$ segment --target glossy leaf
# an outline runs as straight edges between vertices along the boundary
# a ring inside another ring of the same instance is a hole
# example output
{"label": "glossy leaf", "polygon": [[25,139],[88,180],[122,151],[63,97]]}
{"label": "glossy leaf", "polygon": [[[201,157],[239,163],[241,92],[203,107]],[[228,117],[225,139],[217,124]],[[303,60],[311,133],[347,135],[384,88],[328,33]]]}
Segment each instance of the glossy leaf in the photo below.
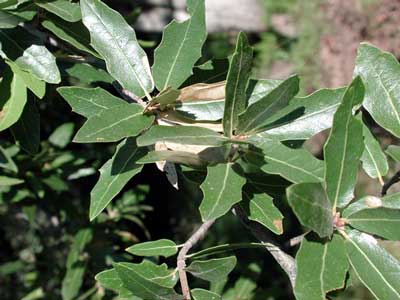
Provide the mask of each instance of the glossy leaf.
{"label": "glossy leaf", "polygon": [[134,255],[141,256],[159,256],[168,257],[176,254],[178,250],[177,245],[172,241],[165,239],[160,239],[162,240],[152,241],[146,242],[134,245],[126,249],[126,251]]}
{"label": "glossy leaf", "polygon": [[39,150],[40,144],[40,115],[38,110],[34,102],[30,98],[25,106],[21,116],[17,122],[10,128],[15,141],[18,146],[28,153],[32,155],[36,154]]}
{"label": "glossy leaf", "polygon": [[169,86],[173,88],[179,88],[184,81],[192,74],[192,69],[197,60],[201,57],[201,49],[207,35],[205,20],[205,5],[204,0],[187,0],[187,5],[190,18],[180,23],[173,21],[168,25],[164,29],[162,40],[160,44],[156,49],[154,53],[154,64],[152,69],[157,88],[161,91],[165,89]]}
{"label": "glossy leaf", "polygon": [[69,22],[76,22],[80,20],[82,16],[81,17],[81,12],[79,4],[77,3],[70,2],[69,0],[56,0],[52,1],[42,0],[38,0],[40,1],[35,1],[35,4],[48,11],[52,13]]}
{"label": "glossy leaf", "polygon": [[209,167],[207,176],[200,187],[203,193],[203,199],[199,208],[203,221],[215,219],[220,217],[227,213],[235,203],[237,203],[242,199],[241,191],[242,187],[245,183],[245,179],[239,175],[234,171],[232,163],[228,163],[226,164],[220,164],[215,166]]}
{"label": "glossy leaf", "polygon": [[226,84],[225,101],[223,120],[224,135],[231,137],[237,127],[239,114],[245,110],[247,104],[246,93],[246,89],[250,76],[252,64],[253,51],[248,42],[246,35],[242,32],[240,32],[237,39],[236,48],[235,52],[230,63]]}
{"label": "glossy leaf", "polygon": [[353,230],[353,231],[348,232],[346,240],[346,250],[349,261],[355,273],[360,280],[370,291],[374,295],[376,299],[387,300],[400,299],[400,281],[398,280],[400,275],[400,262],[379,246],[377,240],[370,235]]}
{"label": "glossy leaf", "polygon": [[191,290],[191,294],[194,300],[220,300],[222,299],[221,296],[213,292],[202,289],[197,288]]}
{"label": "glossy leaf", "polygon": [[363,129],[364,143],[365,146],[364,151],[361,157],[363,168],[370,177],[374,178],[378,178],[381,184],[384,184],[382,177],[386,175],[389,168],[386,157],[382,150],[378,141],[374,137],[366,125],[363,125]]}
{"label": "glossy leaf", "polygon": [[298,76],[293,76],[283,82],[264,97],[251,105],[239,116],[238,133],[242,134],[256,132],[268,124],[271,117],[280,110],[286,107],[291,99],[299,92],[299,80]]}
{"label": "glossy leaf", "polygon": [[302,242],[299,250],[296,255],[297,273],[294,291],[297,300],[320,300],[325,299],[328,292],[343,288],[345,284],[346,274],[348,270],[348,264],[343,239],[339,236],[335,234],[331,241],[314,241],[305,237]]}
{"label": "glossy leaf", "polygon": [[337,207],[342,207],[348,204],[353,197],[353,191],[356,183],[359,161],[364,150],[362,130],[362,126],[361,122],[353,117],[353,107],[361,104],[364,96],[364,87],[360,77],[356,77],[347,89],[343,97],[342,103],[339,106],[335,114],[330,135],[324,149],[324,153],[326,165],[326,172],[325,176],[327,195],[335,211]]}
{"label": "glossy leaf", "polygon": [[54,35],[78,49],[94,56],[99,57],[99,56],[93,49],[90,45],[90,36],[88,30],[81,22],[71,23],[55,17],[46,19],[42,22],[42,26],[54,34]]}
{"label": "glossy leaf", "polygon": [[365,84],[365,100],[363,105],[377,123],[384,128],[396,136],[400,138],[400,87],[398,86],[396,78],[400,75],[400,65],[396,58],[390,53],[381,50],[367,43],[363,43],[359,46],[356,61],[355,74],[361,76]]}
{"label": "glossy leaf", "polygon": [[137,135],[141,132],[149,127],[154,122],[154,116],[143,115],[143,111],[142,107],[136,104],[125,104],[119,105],[103,111],[89,118],[76,134],[73,141],[77,143],[104,142],[113,142],[118,141],[126,137],[132,137]]}
{"label": "glossy leaf", "polygon": [[264,139],[271,139],[283,141],[286,140],[305,140],[322,131],[332,126],[333,116],[343,96],[345,89],[341,88],[339,89],[322,89],[317,91],[312,94],[305,97],[295,97],[286,108],[282,109],[278,114],[280,118],[270,124],[271,128],[258,134],[252,138],[261,140]]}
{"label": "glossy leaf", "polygon": [[67,258],[67,266],[66,264],[67,271],[63,280],[62,285],[61,292],[63,300],[73,300],[78,294],[81,286],[83,282],[85,269],[85,264],[80,258],[83,253],[85,246],[91,241],[93,234],[91,229],[82,229],[75,235],[74,240]]}
{"label": "glossy leaf", "polygon": [[56,90],[65,99],[72,108],[73,111],[87,118],[89,118],[100,113],[105,110],[128,103],[123,100],[114,96],[105,90],[98,87],[96,88],[67,87],[66,87],[61,87]]}
{"label": "glossy leaf", "polygon": [[389,145],[385,152],[394,160],[397,162],[400,162],[400,146],[393,145]]}
{"label": "glossy leaf", "polygon": [[215,281],[225,277],[233,270],[236,264],[237,260],[235,256],[230,256],[228,257],[220,258],[203,261],[197,260],[191,263],[185,270],[190,273],[194,276],[202,279],[208,281]]}
{"label": "glossy leaf", "polygon": [[117,149],[113,157],[104,164],[100,169],[100,178],[91,192],[90,215],[90,220],[96,218],[111,201],[122,189],[130,179],[141,171],[143,165],[136,164],[136,161],[143,156],[147,152],[143,149],[137,148],[136,143],[134,139],[126,139],[118,145]]}
{"label": "glossy leaf", "polygon": [[18,171],[18,168],[11,156],[4,148],[0,146],[0,168],[9,170],[15,173],[19,172]]}
{"label": "glossy leaf", "polygon": [[290,181],[295,183],[308,182],[320,182],[324,180],[324,163],[313,156],[306,149],[292,149],[278,142],[268,140],[256,146],[263,151],[261,152],[252,151],[247,155],[247,159],[254,164],[261,167],[261,170],[269,174],[277,174]]}
{"label": "glossy leaf", "polygon": [[320,183],[301,183],[290,186],[287,190],[287,195],[288,201],[295,214],[301,223],[303,225],[311,229],[321,237],[325,237],[330,236],[333,232],[333,214],[329,200],[324,189]]}
{"label": "glossy leaf", "polygon": [[156,282],[152,277],[162,277],[166,275],[164,274],[160,276],[160,273],[156,274],[152,272],[147,268],[143,268],[143,266],[134,264],[126,263],[115,263],[114,267],[123,283],[123,286],[137,296],[145,299],[164,300],[175,300],[182,299],[173,289],[172,287],[167,287],[161,284]]}
{"label": "glossy leaf", "polygon": [[25,85],[21,77],[17,74],[13,74],[7,70],[0,84],[0,90],[2,91],[0,95],[0,131],[5,130],[18,121],[22,113],[27,100],[27,93]]}
{"label": "glossy leaf", "polygon": [[145,95],[150,98],[149,93],[153,90],[154,85],[147,57],[144,51],[138,44],[134,30],[130,27],[119,13],[113,10],[101,1],[97,0],[81,0],[81,6],[83,22],[90,32],[91,40],[91,44],[96,51],[105,59],[107,68],[110,74],[126,89],[141,97]]}
{"label": "glossy leaf", "polygon": [[250,194],[244,191],[244,195],[249,201],[249,213],[248,218],[253,221],[257,222],[261,224],[273,232],[277,234],[283,234],[283,226],[282,222],[283,216],[277,207],[273,204],[273,198],[266,194]]}
{"label": "glossy leaf", "polygon": [[7,30],[0,30],[0,39],[2,56],[14,61],[22,70],[27,71],[35,75],[38,79],[46,81],[46,82],[55,84],[61,81],[60,75],[55,58],[51,52],[41,45],[41,41],[35,36],[31,34],[21,27]]}
{"label": "glossy leaf", "polygon": [[212,130],[200,127],[192,126],[152,126],[151,128],[138,138],[138,146],[145,146],[154,144],[157,142],[172,142],[181,144],[202,145],[206,145],[219,146],[228,141],[227,138]]}
{"label": "glossy leaf", "polygon": [[36,96],[41,99],[44,97],[46,90],[46,82],[39,79],[34,75],[28,72],[24,71],[20,69],[17,64],[11,61],[6,61],[6,63],[10,66],[12,71],[18,75],[22,80],[28,89],[32,91],[35,95]]}

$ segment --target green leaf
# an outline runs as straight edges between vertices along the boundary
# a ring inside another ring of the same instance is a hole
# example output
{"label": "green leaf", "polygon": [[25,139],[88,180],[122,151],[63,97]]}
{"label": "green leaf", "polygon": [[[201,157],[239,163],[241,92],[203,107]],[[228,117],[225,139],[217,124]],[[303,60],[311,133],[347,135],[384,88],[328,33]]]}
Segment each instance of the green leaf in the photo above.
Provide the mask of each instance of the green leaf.
{"label": "green leaf", "polygon": [[241,192],[242,187],[245,183],[245,179],[239,175],[234,170],[234,166],[231,162],[226,164],[220,164],[215,166],[209,167],[207,176],[200,187],[203,193],[204,197],[199,208],[203,221],[215,219],[225,215],[231,208],[234,204],[240,202],[242,197]]}
{"label": "green leaf", "polygon": [[174,20],[168,25],[164,29],[162,40],[160,44],[156,49],[154,53],[154,63],[152,70],[157,87],[160,91],[165,89],[169,86],[173,88],[179,88],[182,83],[192,74],[192,69],[197,60],[201,57],[201,49],[207,36],[205,20],[205,7],[204,0],[187,0],[187,6],[190,17],[183,22],[179,23]]}
{"label": "green leaf", "polygon": [[74,3],[69,1],[70,0],[56,0],[52,1],[44,0],[38,0],[40,1],[35,1],[35,4],[48,11],[52,13],[69,22],[76,22],[82,19],[80,7],[78,3]]}
{"label": "green leaf", "polygon": [[83,20],[84,25],[88,28],[91,38],[91,44],[96,51],[105,59],[107,68],[110,74],[126,89],[141,97],[145,95],[150,99],[149,93],[153,90],[154,84],[146,54],[138,44],[134,30],[130,27],[119,13],[113,10],[99,0],[80,0]]}
{"label": "green leaf", "polygon": [[400,240],[400,234],[398,229],[400,224],[400,193],[396,193],[380,198],[373,196],[366,196],[348,206],[343,212],[343,217],[349,225],[359,230],[378,235],[391,240]]}
{"label": "green leaf", "polygon": [[154,144],[157,142],[170,142],[182,144],[198,145],[202,145],[219,146],[227,142],[229,140],[227,138],[212,130],[205,128],[193,126],[153,126],[141,136],[138,139],[138,146],[146,146]]}
{"label": "green leaf", "polygon": [[267,95],[251,105],[239,116],[238,133],[242,134],[246,133],[247,134],[262,130],[263,127],[271,123],[271,118],[280,110],[286,107],[291,99],[299,92],[299,79],[297,75],[295,75],[284,81]]}
{"label": "green leaf", "polygon": [[32,14],[28,14],[25,18],[24,14],[20,14],[16,12],[12,11],[3,10],[1,11],[0,12],[0,28],[13,28],[26,21],[28,20],[31,15]]}
{"label": "green leaf", "polygon": [[355,74],[361,76],[365,84],[365,100],[363,105],[377,123],[384,128],[396,136],[400,138],[400,88],[397,83],[397,79],[400,74],[400,66],[398,60],[390,53],[381,50],[367,43],[362,43],[359,47],[356,61]]}
{"label": "green leaf", "polygon": [[363,168],[368,175],[372,178],[378,178],[381,184],[381,185],[385,185],[382,177],[387,174],[389,168],[387,160],[385,155],[382,150],[378,141],[374,137],[368,128],[364,123],[363,126],[364,145],[365,145],[364,151],[361,157],[362,164]]}
{"label": "green leaf", "polygon": [[2,56],[14,61],[22,70],[27,71],[35,75],[38,79],[46,81],[46,82],[55,84],[61,81],[60,75],[55,58],[50,51],[40,44],[41,42],[37,37],[31,34],[21,27],[16,27],[18,28],[4,30],[0,30],[0,39]]}
{"label": "green leaf", "polygon": [[400,283],[399,279],[400,273],[400,262],[392,256],[381,247],[378,244],[377,240],[371,236],[367,234],[353,230],[346,233],[346,250],[349,261],[357,276],[360,280],[370,291],[374,295],[376,299],[383,300],[387,300],[400,299]]}
{"label": "green leaf", "polygon": [[76,48],[80,50],[90,54],[96,57],[100,57],[93,49],[90,45],[90,37],[89,33],[87,29],[81,22],[71,23],[55,17],[51,17],[53,18],[48,18],[42,22],[42,26],[51,32],[56,36],[62,40],[67,42]]}
{"label": "green leaf", "polygon": [[93,84],[104,83],[102,82],[111,84],[114,80],[105,70],[101,68],[97,68],[89,64],[85,63],[72,63],[74,64],[67,63],[65,66],[65,72],[71,77],[78,79],[81,83],[91,85]]}
{"label": "green leaf", "polygon": [[0,176],[0,187],[11,186],[18,185],[24,182],[24,180],[16,178],[9,177],[5,176]]}
{"label": "green leaf", "polygon": [[13,74],[7,69],[0,84],[1,95],[0,93],[0,131],[5,130],[18,121],[22,113],[27,100],[27,91],[23,81],[21,77],[17,74]]}
{"label": "green leaf", "polygon": [[275,122],[271,122],[271,128],[250,138],[259,140],[266,139],[271,139],[283,141],[286,140],[305,140],[322,131],[332,126],[333,116],[343,96],[345,89],[341,88],[339,89],[321,89],[312,94],[305,97],[295,97],[286,108],[282,109],[278,115],[282,117]]}
{"label": "green leaf", "polygon": [[68,269],[64,278],[63,277],[61,292],[63,300],[73,300],[78,294],[83,281],[85,269],[85,264],[80,258],[83,253],[85,246],[92,240],[93,234],[91,229],[81,229],[74,238],[73,244],[68,255],[66,268]]}
{"label": "green leaf", "polygon": [[66,100],[71,107],[73,111],[87,118],[97,115],[105,110],[128,103],[123,100],[114,96],[105,90],[99,87],[95,88],[67,87],[61,87],[56,90]]}
{"label": "green leaf", "polygon": [[168,105],[174,103],[178,98],[181,92],[178,90],[168,87],[168,88],[159,93],[159,94],[150,101],[149,105],[153,105],[157,103],[160,104],[160,108],[163,109]]}
{"label": "green leaf", "polygon": [[224,134],[229,137],[231,137],[238,124],[238,115],[244,111],[246,107],[246,89],[250,76],[252,65],[253,51],[248,42],[246,35],[242,32],[240,32],[237,39],[236,49],[231,61],[227,77],[225,103],[223,121]]}
{"label": "green leaf", "polygon": [[191,294],[194,300],[220,300],[222,299],[221,296],[213,292],[202,289],[197,288],[191,290]]}
{"label": "green leaf", "polygon": [[337,207],[342,207],[348,204],[353,197],[353,192],[357,177],[359,162],[364,149],[362,130],[363,130],[361,122],[353,117],[353,107],[361,103],[364,96],[364,87],[360,77],[356,77],[346,91],[343,97],[342,103],[339,106],[334,116],[333,124],[330,135],[324,149],[324,153],[326,165],[326,169],[325,178],[327,195],[335,211]]}
{"label": "green leaf", "polygon": [[190,273],[194,276],[202,279],[208,281],[215,281],[225,277],[233,270],[237,262],[236,256],[231,256],[227,257],[207,260],[205,261],[201,261],[197,260],[191,263],[185,270]]}
{"label": "green leaf", "polygon": [[295,214],[301,223],[303,225],[311,229],[321,237],[325,237],[330,236],[333,232],[333,212],[325,191],[320,183],[301,183],[290,186],[287,190],[287,195],[288,201]]}
{"label": "green leaf", "polygon": [[123,286],[130,291],[135,295],[139,297],[147,299],[162,300],[177,300],[183,298],[175,292],[172,287],[167,287],[156,282],[152,277],[160,277],[164,276],[157,272],[159,274],[154,274],[151,269],[148,268],[148,266],[144,266],[134,264],[126,263],[115,263],[114,266],[119,276],[123,283]]}
{"label": "green leaf", "polygon": [[282,222],[283,216],[277,207],[273,204],[273,198],[266,194],[251,194],[245,191],[243,193],[245,197],[249,200],[249,214],[248,216],[250,220],[257,222],[269,229],[273,232],[277,234],[283,234],[283,227]]}
{"label": "green leaf", "polygon": [[245,156],[250,162],[261,167],[261,170],[269,174],[277,174],[290,181],[295,183],[308,182],[320,182],[324,180],[324,163],[316,158],[305,149],[293,149],[275,141],[268,141],[268,140],[256,146],[262,150],[262,152],[251,151]]}
{"label": "green leaf", "polygon": [[159,240],[146,242],[134,245],[126,249],[126,251],[134,255],[141,256],[158,256],[169,257],[176,254],[178,250],[177,245],[173,241],[165,239],[161,239]]}
{"label": "green leaf", "polygon": [[18,172],[18,168],[11,156],[4,148],[0,146],[0,168],[6,169],[16,173]]}
{"label": "green leaf", "polygon": [[135,140],[131,138],[123,141],[119,144],[113,157],[104,164],[100,169],[100,177],[98,181],[91,192],[90,215],[90,219],[91,221],[98,216],[111,201],[122,189],[131,178],[140,172],[143,166],[136,163],[138,159],[145,155],[146,151],[145,149],[137,148]]}
{"label": "green leaf", "polygon": [[40,145],[40,114],[33,100],[29,99],[25,106],[22,114],[19,120],[10,128],[13,136],[17,145],[23,149],[23,150],[32,155],[38,153]]}
{"label": "green leaf", "polygon": [[110,270],[106,270],[99,273],[95,276],[95,280],[99,281],[102,286],[107,289],[114,290],[112,291],[118,292],[122,287],[122,282],[117,273],[115,269],[108,269]]}
{"label": "green leaf", "polygon": [[389,145],[385,152],[394,160],[397,162],[400,162],[400,146],[393,145]]}
{"label": "green leaf", "polygon": [[338,235],[335,234],[331,241],[314,241],[306,237],[302,242],[299,250],[296,256],[297,273],[294,291],[297,300],[320,300],[325,299],[328,292],[343,288],[345,284],[346,275],[349,267],[347,260],[343,239]]}
{"label": "green leaf", "polygon": [[105,110],[89,118],[76,134],[73,141],[77,143],[106,142],[113,142],[118,141],[126,137],[132,137],[137,135],[144,130],[151,126],[154,120],[154,116],[143,115],[143,111],[142,107],[136,104],[130,104],[124,103],[124,104]]}
{"label": "green leaf", "polygon": [[199,155],[193,153],[180,151],[171,151],[168,150],[164,151],[152,151],[145,155],[144,157],[137,161],[137,163],[144,164],[160,162],[164,161],[181,164],[188,166],[195,167],[203,167],[207,165],[207,162],[201,159]]}
{"label": "green leaf", "polygon": [[64,148],[70,143],[74,130],[75,124],[71,122],[69,122],[61,125],[55,129],[48,139],[51,144],[60,148]]}
{"label": "green leaf", "polygon": [[18,65],[11,61],[7,60],[6,62],[11,68],[11,70],[19,76],[20,76],[22,80],[28,89],[32,91],[37,97],[41,99],[44,97],[46,90],[46,84],[44,81],[40,80],[34,75],[31,73],[21,70],[18,66]]}

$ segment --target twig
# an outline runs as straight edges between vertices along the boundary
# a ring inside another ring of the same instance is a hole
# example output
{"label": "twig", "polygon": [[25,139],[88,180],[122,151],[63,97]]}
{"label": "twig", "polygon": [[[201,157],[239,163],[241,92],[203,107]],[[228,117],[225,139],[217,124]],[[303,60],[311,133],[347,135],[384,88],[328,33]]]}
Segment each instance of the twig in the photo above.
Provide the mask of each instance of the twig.
{"label": "twig", "polygon": [[311,232],[309,231],[306,232],[298,236],[291,238],[289,242],[289,246],[292,247],[293,247],[301,243],[305,236],[309,233]]}
{"label": "twig", "polygon": [[381,193],[381,196],[385,196],[387,193],[387,192],[391,186],[400,181],[400,171],[398,171],[388,182],[383,185]]}
{"label": "twig", "polygon": [[252,221],[248,219],[246,214],[240,205],[236,204],[233,209],[233,212],[252,233],[261,243],[263,243],[266,249],[274,258],[288,276],[290,280],[292,287],[294,287],[297,271],[296,263],[293,257],[286,253],[276,245],[272,243],[270,238],[262,225]]}
{"label": "twig", "polygon": [[146,103],[139,97],[137,96],[133,93],[121,87],[121,86],[118,82],[114,81],[113,84],[114,87],[123,98],[130,103],[137,103],[142,106],[145,107],[146,107]]}
{"label": "twig", "polygon": [[203,223],[192,235],[184,244],[178,255],[177,260],[177,265],[180,281],[182,292],[185,300],[190,300],[191,298],[190,294],[190,290],[185,269],[186,267],[186,262],[187,254],[193,246],[201,240],[205,235],[211,226],[214,224],[215,220],[210,220]]}

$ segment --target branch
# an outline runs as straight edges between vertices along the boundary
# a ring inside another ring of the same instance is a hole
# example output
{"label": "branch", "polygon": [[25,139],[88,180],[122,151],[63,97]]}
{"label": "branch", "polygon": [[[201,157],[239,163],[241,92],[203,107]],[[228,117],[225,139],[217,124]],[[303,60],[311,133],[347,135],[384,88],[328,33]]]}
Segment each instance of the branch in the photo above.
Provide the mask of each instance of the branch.
{"label": "branch", "polygon": [[240,205],[236,204],[233,209],[233,212],[252,233],[261,243],[263,243],[266,249],[274,258],[288,276],[290,280],[292,287],[294,287],[297,271],[295,260],[293,257],[286,253],[273,243],[262,225],[252,221],[248,219],[246,214]]}
{"label": "branch", "polygon": [[113,84],[114,87],[123,98],[130,103],[137,103],[142,106],[146,108],[146,104],[142,99],[126,89],[122,88],[122,87],[118,82],[114,81]]}
{"label": "branch", "polygon": [[400,181],[400,171],[398,171],[388,182],[383,185],[381,193],[381,196],[385,196],[387,193],[387,192],[391,186]]}
{"label": "branch", "polygon": [[185,272],[187,254],[194,245],[204,238],[205,235],[211,226],[214,224],[215,220],[210,220],[203,223],[192,235],[184,244],[178,255],[177,260],[177,265],[180,281],[182,292],[185,300],[190,300],[191,298],[190,294],[190,290],[187,279],[186,270]]}

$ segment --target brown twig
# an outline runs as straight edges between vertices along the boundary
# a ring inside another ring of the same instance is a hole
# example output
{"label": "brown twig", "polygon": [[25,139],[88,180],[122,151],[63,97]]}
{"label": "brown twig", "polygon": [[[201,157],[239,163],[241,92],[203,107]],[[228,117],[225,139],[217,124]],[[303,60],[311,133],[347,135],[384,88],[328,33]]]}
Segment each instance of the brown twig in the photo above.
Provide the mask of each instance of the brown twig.
{"label": "brown twig", "polygon": [[233,207],[233,212],[260,242],[263,243],[266,249],[274,258],[288,276],[290,280],[292,287],[294,287],[297,271],[296,263],[293,257],[286,253],[279,247],[272,242],[271,243],[271,239],[265,229],[262,225],[252,221],[248,219],[247,215],[241,206],[237,204]]}
{"label": "brown twig", "polygon": [[400,181],[400,171],[398,171],[388,182],[383,185],[381,193],[381,196],[385,196],[387,193],[387,192],[391,186]]}
{"label": "brown twig", "polygon": [[205,235],[211,226],[214,224],[215,220],[210,220],[203,223],[192,235],[184,244],[178,255],[177,260],[177,265],[180,281],[182,292],[185,300],[190,300],[191,298],[190,294],[190,290],[185,269],[186,267],[186,262],[187,254],[193,246],[201,240]]}

